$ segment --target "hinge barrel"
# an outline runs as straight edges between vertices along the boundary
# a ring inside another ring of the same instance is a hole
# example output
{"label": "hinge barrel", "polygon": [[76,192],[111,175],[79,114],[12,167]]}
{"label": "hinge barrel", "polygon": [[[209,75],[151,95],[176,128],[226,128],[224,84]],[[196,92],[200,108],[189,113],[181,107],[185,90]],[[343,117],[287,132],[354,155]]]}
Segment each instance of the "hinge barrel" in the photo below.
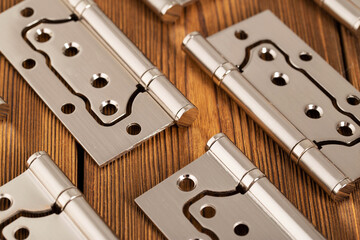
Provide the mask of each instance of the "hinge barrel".
{"label": "hinge barrel", "polygon": [[350,0],[314,0],[317,4],[326,10],[339,21],[344,24],[347,28],[357,35],[360,35],[360,6],[355,3],[354,1]]}

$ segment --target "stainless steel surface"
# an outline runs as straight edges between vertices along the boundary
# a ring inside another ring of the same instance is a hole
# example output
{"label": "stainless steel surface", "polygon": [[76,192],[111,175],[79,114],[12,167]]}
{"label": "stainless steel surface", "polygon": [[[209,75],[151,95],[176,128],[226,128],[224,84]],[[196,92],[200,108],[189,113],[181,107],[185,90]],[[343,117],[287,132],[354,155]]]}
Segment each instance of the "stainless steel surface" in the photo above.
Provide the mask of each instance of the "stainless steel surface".
{"label": "stainless steel surface", "polygon": [[[107,226],[86,201],[81,193],[66,177],[45,152],[38,152],[29,158],[28,163],[28,170],[10,182],[0,187],[0,200],[10,200],[8,208],[0,210],[0,223],[12,220],[3,228],[3,234],[6,239],[15,239],[15,233],[21,229],[26,229],[29,233],[29,239],[109,239],[116,239],[116,237]],[[28,218],[16,214],[24,212],[35,214],[42,214],[46,216]],[[54,210],[54,206],[59,209],[60,213]]]}
{"label": "stainless steel surface", "polygon": [[339,21],[342,23],[353,32],[357,35],[359,35],[360,33],[360,1],[358,0],[314,0],[314,1],[327,11]]}
{"label": "stainless steel surface", "polygon": [[[156,69],[125,35],[106,17],[92,1],[72,0],[26,0],[0,14],[0,26],[4,34],[0,41],[0,50],[69,130],[77,140],[100,166],[107,164],[165,128],[175,123],[182,126],[189,126],[197,116],[197,110],[168,80],[160,71]],[[33,10],[24,13],[24,8]]]}
{"label": "stainless steel surface", "polygon": [[[241,152],[224,134],[217,134],[207,144],[208,152],[155,187],[142,195],[135,200],[139,206],[168,239],[239,239],[239,235],[243,239],[324,239],[309,222],[266,178]],[[184,185],[185,180],[194,182],[192,184]],[[183,188],[192,186],[192,188]]]}
{"label": "stainless steel surface", "polygon": [[269,10],[228,28],[206,39],[196,32],[190,34],[184,39],[183,46],[185,50],[213,79],[220,86],[242,107],[288,152],[292,159],[304,169],[329,194],[336,200],[340,200],[348,196],[354,187],[354,182],[360,178],[360,93],[346,81],[317,54],[274,16]]}
{"label": "stainless steel surface", "polygon": [[0,99],[0,120],[5,120],[10,110],[9,106],[1,97]]}
{"label": "stainless steel surface", "polygon": [[193,3],[197,1],[198,0],[143,0],[163,21],[168,22],[173,22],[177,20],[180,17],[182,8]]}

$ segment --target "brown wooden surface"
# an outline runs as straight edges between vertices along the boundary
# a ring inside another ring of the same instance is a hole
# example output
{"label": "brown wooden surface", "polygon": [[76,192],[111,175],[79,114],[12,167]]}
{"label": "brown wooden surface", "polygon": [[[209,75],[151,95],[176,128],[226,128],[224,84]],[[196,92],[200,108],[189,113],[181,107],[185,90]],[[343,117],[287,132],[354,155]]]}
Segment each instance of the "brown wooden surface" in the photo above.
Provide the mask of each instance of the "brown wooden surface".
{"label": "brown wooden surface", "polygon": [[[215,33],[263,10],[270,9],[288,26],[304,40],[332,66],[359,89],[360,85],[360,42],[329,15],[314,4],[312,0],[201,0],[184,11],[181,19],[174,24],[164,24],[139,0],[97,0],[98,5],[133,42],[143,51],[146,56],[166,74],[169,78],[200,110],[200,115],[190,128],[172,127],[152,138],[125,156],[106,167],[100,169],[81,148],[69,133],[6,60],[0,55],[0,93],[11,106],[11,113],[6,122],[0,122],[0,185],[4,184],[17,176],[25,170],[25,161],[33,153],[40,150],[47,151],[69,178],[82,189],[88,201],[121,239],[163,239],[162,235],[134,203],[134,199],[203,154],[206,142],[212,135],[224,131],[267,176],[270,180],[317,228],[327,239],[360,239],[360,184],[348,200],[338,203],[333,202],[300,168],[288,161],[285,153],[221,90],[181,51],[181,43],[186,34],[196,30],[207,36]],[[0,12],[7,9],[21,0],[0,0]]]}

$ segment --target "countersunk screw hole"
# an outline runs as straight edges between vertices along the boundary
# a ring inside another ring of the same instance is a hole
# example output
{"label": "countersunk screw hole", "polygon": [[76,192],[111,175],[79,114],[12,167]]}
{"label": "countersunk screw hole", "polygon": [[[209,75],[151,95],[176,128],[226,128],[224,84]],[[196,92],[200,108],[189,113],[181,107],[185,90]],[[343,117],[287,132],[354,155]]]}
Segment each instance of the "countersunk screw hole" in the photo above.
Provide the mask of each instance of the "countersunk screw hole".
{"label": "countersunk screw hole", "polygon": [[180,176],[178,180],[177,179],[177,184],[180,190],[185,192],[189,192],[195,189],[197,184],[197,181],[195,177],[189,174],[185,174],[185,175]]}
{"label": "countersunk screw hole", "polygon": [[20,12],[23,17],[30,17],[34,14],[34,10],[32,8],[28,7],[26,8],[25,8]]}
{"label": "countersunk screw hole", "polygon": [[11,207],[12,203],[11,199],[5,195],[0,195],[0,211],[5,211],[9,209]]}
{"label": "countersunk screw hole", "polygon": [[273,61],[276,57],[276,52],[272,49],[268,49],[270,48],[263,47],[259,52],[259,56],[262,60],[267,61]]}
{"label": "countersunk screw hole", "polygon": [[61,109],[61,111],[65,114],[70,114],[74,112],[75,110],[75,106],[73,104],[69,103],[68,104],[64,104]]}
{"label": "countersunk screw hole", "polygon": [[19,229],[14,233],[14,235],[15,239],[20,240],[24,240],[28,238],[30,234],[29,230],[27,228],[23,227]]}
{"label": "countersunk screw hole", "polygon": [[312,60],[312,57],[311,53],[307,52],[301,52],[299,55],[299,56],[302,61],[306,61],[307,62]]}
{"label": "countersunk screw hole", "polygon": [[126,130],[127,130],[128,134],[133,135],[138,135],[141,131],[141,127],[140,125],[136,123],[133,123],[129,125]]}
{"label": "countersunk screw hole", "polygon": [[239,223],[235,225],[234,230],[235,234],[239,236],[246,236],[249,232],[249,228],[246,224],[240,223]]}
{"label": "countersunk screw hole", "polygon": [[202,207],[200,211],[202,217],[207,218],[213,218],[215,216],[216,212],[216,211],[215,207],[214,207],[210,205],[206,205],[202,206]]}
{"label": "countersunk screw hole", "polygon": [[64,45],[63,52],[65,56],[70,57],[76,56],[80,51],[80,45],[74,42],[70,42],[72,43],[67,43]]}
{"label": "countersunk screw hole", "polygon": [[94,74],[91,80],[91,83],[94,88],[101,88],[105,87],[108,83],[109,82],[109,78],[106,74],[102,73],[98,74]]}
{"label": "countersunk screw hole", "polygon": [[289,77],[285,74],[277,72],[275,72],[272,76],[271,80],[273,84],[277,85],[278,86],[284,86],[288,84],[289,82]]}
{"label": "countersunk screw hole", "polygon": [[351,95],[347,97],[347,102],[351,105],[355,106],[360,104],[360,98],[354,95]]}
{"label": "countersunk screw hole", "polygon": [[248,35],[245,31],[241,30],[240,31],[236,31],[235,33],[235,37],[241,40],[246,40],[248,37]]}
{"label": "countersunk screw hole", "polygon": [[36,61],[32,59],[26,59],[22,64],[23,68],[27,69],[31,69],[35,67],[36,63]]}
{"label": "countersunk screw hole", "polygon": [[355,131],[355,126],[350,123],[343,121],[342,121],[337,125],[337,129],[338,133],[344,136],[350,136],[354,135]]}
{"label": "countersunk screw hole", "polygon": [[36,32],[35,36],[35,40],[41,43],[42,43],[46,42],[50,40],[52,36],[52,31],[50,29],[44,28],[42,29],[37,29]]}
{"label": "countersunk screw hole", "polygon": [[323,113],[323,112],[322,108],[318,106],[313,104],[309,104],[305,109],[305,112],[308,117],[314,119],[318,119],[322,117]]}
{"label": "countersunk screw hole", "polygon": [[101,104],[100,111],[103,115],[110,116],[115,114],[118,110],[118,105],[115,101],[111,100],[107,100],[109,101],[105,101]]}

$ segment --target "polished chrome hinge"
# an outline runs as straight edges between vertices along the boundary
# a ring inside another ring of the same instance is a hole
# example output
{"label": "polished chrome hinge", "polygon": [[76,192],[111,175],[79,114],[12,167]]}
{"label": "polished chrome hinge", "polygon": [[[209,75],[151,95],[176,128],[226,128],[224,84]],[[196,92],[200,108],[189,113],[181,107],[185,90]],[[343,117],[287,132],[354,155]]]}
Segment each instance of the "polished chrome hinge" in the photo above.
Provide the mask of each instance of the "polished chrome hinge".
{"label": "polished chrome hinge", "polygon": [[265,129],[290,155],[293,160],[298,164],[311,176],[335,199],[339,200],[348,196],[354,187],[354,181],[360,177],[360,93],[339,74],[324,61],[320,56],[291,31],[277,18],[269,10],[226,29],[206,39],[198,33],[191,33],[184,39],[183,46],[186,52],[196,60],[213,79],[219,85]]}
{"label": "polished chrome hinge", "polygon": [[182,8],[197,1],[198,0],[143,0],[163,21],[168,22],[173,22],[177,20],[180,16]]}
{"label": "polished chrome hinge", "polygon": [[197,115],[197,110],[140,51],[99,9],[92,0],[26,0],[0,14],[0,26],[2,33],[0,40],[0,50],[50,108],[97,163],[102,166],[130,150],[145,140],[173,124],[186,126],[190,125]]}
{"label": "polished chrome hinge", "polygon": [[208,151],[202,156],[135,200],[139,206],[168,239],[204,239],[240,239],[270,239],[324,239],[314,227],[269,181],[224,134],[217,134],[207,144]]}
{"label": "polished chrome hinge", "polygon": [[[6,225],[3,229],[2,233],[5,239],[20,239],[17,235],[21,233],[24,235],[22,239],[28,236],[28,239],[92,239],[96,240],[103,239],[116,239],[116,237],[108,227],[86,201],[82,194],[68,179],[45,152],[38,152],[31,156],[27,162],[28,170],[8,183],[0,187],[0,226]],[[24,215],[32,215],[28,218]]]}
{"label": "polished chrome hinge", "polygon": [[313,0],[337,19],[353,32],[357,35],[360,35],[360,1],[358,0]]}
{"label": "polished chrome hinge", "polygon": [[0,99],[0,120],[5,120],[10,110],[9,106],[1,97]]}

